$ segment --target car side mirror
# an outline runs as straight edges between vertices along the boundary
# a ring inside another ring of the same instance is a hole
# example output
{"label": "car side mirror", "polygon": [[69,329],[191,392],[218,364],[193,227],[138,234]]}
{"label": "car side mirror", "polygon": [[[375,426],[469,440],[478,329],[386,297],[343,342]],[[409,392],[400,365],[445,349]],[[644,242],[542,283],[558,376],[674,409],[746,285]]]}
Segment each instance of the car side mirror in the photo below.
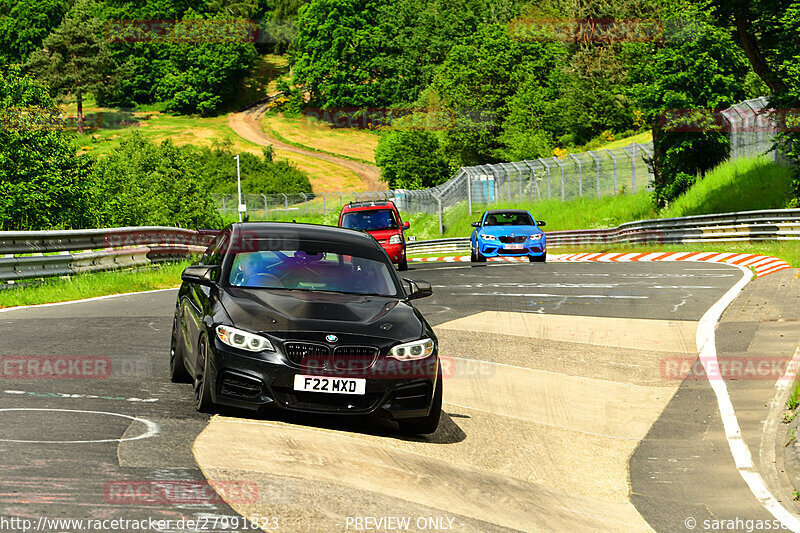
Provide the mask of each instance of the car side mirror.
{"label": "car side mirror", "polygon": [[403,222],[403,229],[406,230],[410,228],[410,223],[406,221],[407,222]]}
{"label": "car side mirror", "polygon": [[537,226],[542,227],[546,226],[546,222],[544,221],[536,221]]}
{"label": "car side mirror", "polygon": [[218,281],[220,268],[219,266],[193,265],[186,268],[181,275],[181,280],[188,282],[208,286],[212,286]]}
{"label": "car side mirror", "polygon": [[407,279],[403,279],[407,294],[407,298],[410,300],[422,298],[431,296],[433,293],[430,282]]}
{"label": "car side mirror", "polygon": [[471,226],[476,228],[480,227],[481,223],[479,222],[472,222]]}

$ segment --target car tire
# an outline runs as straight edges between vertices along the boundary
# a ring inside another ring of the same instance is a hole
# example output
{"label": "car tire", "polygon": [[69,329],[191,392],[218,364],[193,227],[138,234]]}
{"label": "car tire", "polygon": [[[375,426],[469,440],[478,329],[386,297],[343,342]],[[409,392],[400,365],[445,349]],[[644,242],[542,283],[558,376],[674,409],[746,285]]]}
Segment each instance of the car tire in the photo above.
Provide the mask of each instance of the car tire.
{"label": "car tire", "polygon": [[407,257],[404,255],[401,261],[398,265],[398,270],[400,271],[404,271],[408,270],[408,266]]}
{"label": "car tire", "polygon": [[170,352],[170,378],[173,383],[187,383],[191,381],[191,377],[185,367],[183,349],[179,337],[179,332],[177,324],[177,315],[173,323],[172,336]]}
{"label": "car tire", "polygon": [[478,262],[479,263],[486,262],[486,257],[482,255],[477,247],[474,250],[473,254],[474,258],[472,258],[473,263],[474,262]]}
{"label": "car tire", "polygon": [[[195,406],[198,411],[206,413],[211,411],[213,404],[211,397],[211,385],[208,376],[209,371],[208,342],[204,336],[198,344],[199,351],[197,364],[195,370],[194,386]],[[202,361],[199,359],[202,355]]]}
{"label": "car tire", "polygon": [[434,433],[438,427],[440,421],[442,408],[442,372],[440,367],[437,374],[437,381],[430,411],[426,417],[402,420],[398,421],[399,428],[402,433],[411,435],[428,434]]}

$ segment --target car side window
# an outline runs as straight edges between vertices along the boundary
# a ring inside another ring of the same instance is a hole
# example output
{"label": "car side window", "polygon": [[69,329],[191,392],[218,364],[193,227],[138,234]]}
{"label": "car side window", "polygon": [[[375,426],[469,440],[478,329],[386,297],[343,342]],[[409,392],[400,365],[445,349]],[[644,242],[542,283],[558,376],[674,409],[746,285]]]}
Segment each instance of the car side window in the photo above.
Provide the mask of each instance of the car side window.
{"label": "car side window", "polygon": [[223,232],[218,238],[216,242],[211,245],[201,260],[204,265],[221,265],[224,253],[226,249],[229,237],[229,232]]}

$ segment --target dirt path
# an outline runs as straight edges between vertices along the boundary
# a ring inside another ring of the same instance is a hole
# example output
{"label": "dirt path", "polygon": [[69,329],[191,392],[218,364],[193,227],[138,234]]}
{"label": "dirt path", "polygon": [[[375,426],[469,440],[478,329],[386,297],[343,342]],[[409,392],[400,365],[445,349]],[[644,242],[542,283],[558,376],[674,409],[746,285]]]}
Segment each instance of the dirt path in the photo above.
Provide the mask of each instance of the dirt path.
{"label": "dirt path", "polygon": [[365,191],[376,191],[385,190],[385,185],[380,182],[380,169],[375,166],[345,159],[323,153],[303,149],[282,142],[267,135],[259,125],[258,119],[265,110],[265,105],[259,105],[238,113],[234,113],[229,116],[229,125],[233,131],[243,138],[247,140],[263,146],[272,145],[274,148],[333,163],[353,172],[363,180]]}

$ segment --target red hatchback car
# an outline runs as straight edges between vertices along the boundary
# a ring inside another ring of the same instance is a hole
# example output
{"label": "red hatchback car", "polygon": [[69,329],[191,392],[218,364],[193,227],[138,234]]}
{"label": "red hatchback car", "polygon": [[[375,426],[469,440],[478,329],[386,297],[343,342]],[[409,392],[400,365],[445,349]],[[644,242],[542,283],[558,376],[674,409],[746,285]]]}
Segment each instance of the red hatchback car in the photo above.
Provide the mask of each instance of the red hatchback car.
{"label": "red hatchback car", "polygon": [[392,262],[398,266],[398,270],[407,270],[406,247],[403,231],[410,227],[409,222],[402,222],[399,212],[392,201],[387,201],[363,202],[352,202],[342,208],[339,221],[339,227],[365,231],[374,237],[384,249]]}

